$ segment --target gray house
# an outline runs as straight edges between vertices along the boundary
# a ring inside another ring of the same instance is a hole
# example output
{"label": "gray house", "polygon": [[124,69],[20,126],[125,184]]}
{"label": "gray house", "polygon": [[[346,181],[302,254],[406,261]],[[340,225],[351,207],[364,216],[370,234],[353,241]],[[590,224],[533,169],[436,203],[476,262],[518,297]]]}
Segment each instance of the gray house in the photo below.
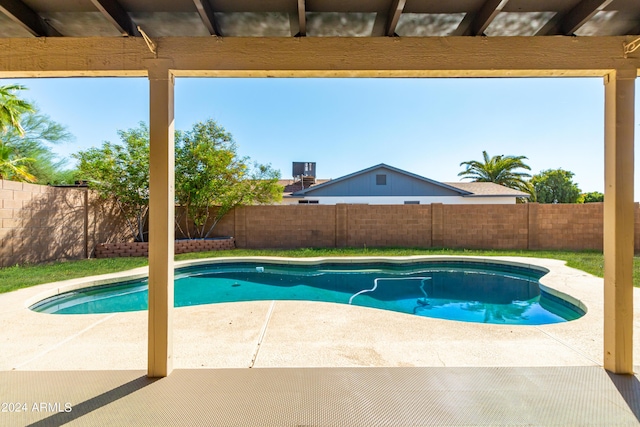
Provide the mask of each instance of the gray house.
{"label": "gray house", "polygon": [[283,202],[289,204],[299,203],[316,204],[336,204],[340,203],[359,204],[427,204],[434,203],[457,204],[515,204],[518,197],[529,197],[528,194],[493,183],[471,182],[444,183],[436,181],[384,164],[380,164],[357,172],[284,195]]}

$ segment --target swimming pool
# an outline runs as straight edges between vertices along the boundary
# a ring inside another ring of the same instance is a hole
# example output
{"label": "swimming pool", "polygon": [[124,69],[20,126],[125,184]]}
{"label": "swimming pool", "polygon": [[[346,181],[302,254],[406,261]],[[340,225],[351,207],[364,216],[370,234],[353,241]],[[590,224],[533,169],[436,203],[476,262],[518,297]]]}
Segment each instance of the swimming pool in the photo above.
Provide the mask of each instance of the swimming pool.
{"label": "swimming pool", "polygon": [[[563,322],[576,319],[585,314],[583,310],[566,300],[547,291],[538,281],[547,271],[539,267],[522,266],[514,264],[473,260],[444,260],[405,262],[376,261],[348,262],[327,259],[313,264],[282,263],[271,260],[244,262],[217,262],[176,269],[174,299],[176,307],[206,304],[261,300],[287,300],[318,301],[356,305],[429,317],[471,322],[534,325]],[[130,281],[86,288],[62,293],[38,302],[30,307],[34,311],[44,313],[67,314],[105,313],[147,310],[148,284],[146,278]]]}

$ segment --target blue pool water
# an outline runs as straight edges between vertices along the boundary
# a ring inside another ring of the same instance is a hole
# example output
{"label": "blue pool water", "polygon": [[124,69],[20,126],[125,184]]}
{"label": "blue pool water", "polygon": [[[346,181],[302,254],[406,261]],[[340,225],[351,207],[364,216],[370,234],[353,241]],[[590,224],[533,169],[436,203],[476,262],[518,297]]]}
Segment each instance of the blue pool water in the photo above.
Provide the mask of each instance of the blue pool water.
{"label": "blue pool water", "polygon": [[[562,299],[541,291],[538,281],[545,273],[534,269],[490,263],[440,261],[399,265],[389,263],[335,264],[327,263],[310,266],[274,264],[239,263],[214,264],[184,268],[176,270],[174,302],[176,307],[206,304],[262,300],[294,300],[319,301],[357,305],[429,317],[471,322],[534,325],[562,322],[581,317],[585,313],[577,307]],[[137,280],[105,286],[93,287],[58,295],[35,304],[31,309],[42,313],[71,314],[104,313],[146,310],[148,302],[148,280]]]}

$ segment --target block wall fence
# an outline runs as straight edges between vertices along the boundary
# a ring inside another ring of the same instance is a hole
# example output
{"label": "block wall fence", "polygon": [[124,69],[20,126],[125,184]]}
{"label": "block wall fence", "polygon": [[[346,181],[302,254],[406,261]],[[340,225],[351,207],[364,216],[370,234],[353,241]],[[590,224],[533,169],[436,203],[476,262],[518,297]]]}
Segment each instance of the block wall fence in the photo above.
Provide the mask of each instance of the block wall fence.
{"label": "block wall fence", "polygon": [[[415,205],[308,205],[256,206],[238,208],[223,219],[217,232],[221,235],[235,236],[237,248],[359,247],[418,247],[533,250],[603,250],[603,203],[575,204],[544,204],[530,203],[510,205],[449,205],[445,204]],[[635,251],[640,253],[640,209],[637,203],[635,209]]]}
{"label": "block wall fence", "polygon": [[[436,247],[482,249],[579,250],[603,250],[603,207],[602,203],[555,205],[530,203],[511,205],[311,205],[248,206],[236,209],[223,218],[216,227],[214,237],[233,236],[237,248],[376,247]],[[91,257],[98,243],[126,241],[128,237],[126,227],[115,207],[99,199],[84,188],[59,188],[0,180],[0,266],[4,267],[16,264]],[[640,207],[635,205],[635,251],[640,253]]]}
{"label": "block wall fence", "polygon": [[116,241],[125,237],[126,227],[115,206],[105,203],[85,188],[62,188],[0,180],[0,268],[17,264],[46,262],[56,260],[86,258],[92,256],[95,247],[99,242]]}

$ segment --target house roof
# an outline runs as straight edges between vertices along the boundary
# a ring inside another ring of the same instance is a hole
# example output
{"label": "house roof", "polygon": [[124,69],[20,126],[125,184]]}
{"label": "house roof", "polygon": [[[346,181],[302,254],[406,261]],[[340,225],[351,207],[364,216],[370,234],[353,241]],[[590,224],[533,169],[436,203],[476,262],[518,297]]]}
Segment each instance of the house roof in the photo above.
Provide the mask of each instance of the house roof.
{"label": "house roof", "polygon": [[141,36],[138,26],[150,37],[184,36],[265,37],[323,36],[354,37],[399,36],[404,37],[481,36],[609,36],[639,34],[640,3],[636,0],[513,0],[507,1],[455,0],[440,1],[428,0],[322,0],[113,0],[70,1],[54,0],[12,0],[0,2],[0,37],[62,36],[67,37],[99,37]]}
{"label": "house roof", "polygon": [[527,198],[531,196],[524,192],[506,187],[495,183],[487,182],[448,182],[444,184],[470,192],[468,193],[472,193],[464,197],[498,197],[502,196],[507,197],[523,197]]}
{"label": "house roof", "polygon": [[436,181],[412,173],[383,163],[365,169],[337,178],[311,187],[304,190],[294,192],[292,196],[303,196],[316,191],[321,188],[325,188],[353,178],[373,171],[379,169],[386,169],[433,185],[454,191],[462,196],[471,194],[469,191],[458,188]]}
{"label": "house roof", "polygon": [[315,184],[302,190],[300,182],[296,182],[292,180],[280,180],[279,184],[284,186],[284,193],[296,197],[303,197],[309,195],[319,189],[323,188],[327,188],[336,184],[373,171],[379,169],[387,169],[403,175],[408,176],[433,185],[454,191],[463,197],[529,197],[529,194],[497,184],[488,182],[439,182],[395,167],[383,163],[331,180],[317,180]]}
{"label": "house roof", "polygon": [[[297,180],[289,179],[284,179],[278,180],[278,184],[284,187],[283,194],[288,195],[294,192],[299,191],[302,189],[301,181]],[[321,184],[325,182],[330,181],[329,179],[316,179],[316,183],[310,186],[315,186]]]}

